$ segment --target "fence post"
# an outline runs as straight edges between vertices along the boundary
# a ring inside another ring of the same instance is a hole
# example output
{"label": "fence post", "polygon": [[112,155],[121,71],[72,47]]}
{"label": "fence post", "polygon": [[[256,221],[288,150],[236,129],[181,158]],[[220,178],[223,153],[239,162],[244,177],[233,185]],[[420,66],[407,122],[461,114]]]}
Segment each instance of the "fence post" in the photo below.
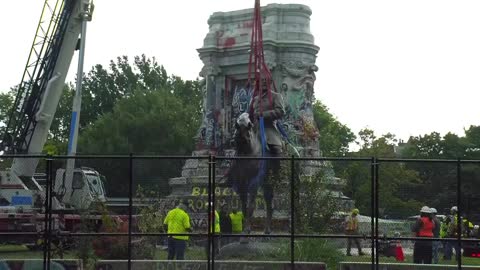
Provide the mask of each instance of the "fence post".
{"label": "fence post", "polygon": [[295,185],[294,187],[295,179],[295,157],[293,154],[291,157],[291,181],[290,185],[291,191],[290,189],[291,197],[291,205],[290,214],[291,218],[290,223],[291,221],[290,228],[291,232],[290,233],[290,247],[291,265],[290,269],[295,269],[295,261],[294,251],[295,229],[295,223],[294,218],[295,218],[294,214],[295,210],[294,209],[295,203],[294,205],[295,196],[294,198],[295,192]]}
{"label": "fence post", "polygon": [[374,270],[376,269],[375,264],[376,260],[375,259],[375,253],[376,255],[375,248],[375,225],[374,221],[375,211],[375,159],[373,156],[371,159],[371,163],[370,165],[371,169],[370,173],[371,173],[371,222],[371,269]]}
{"label": "fence post", "polygon": [[375,248],[376,246],[375,253],[375,261],[376,269],[379,269],[379,253],[378,255],[379,244],[378,240],[379,236],[379,220],[378,222],[379,214],[379,187],[380,189],[379,180],[379,163],[377,158],[375,158],[374,160],[375,176],[374,174],[375,186]]}
{"label": "fence post", "polygon": [[212,270],[216,269],[215,268],[215,258],[216,248],[219,248],[218,243],[219,245],[219,240],[218,236],[215,231],[216,223],[221,221],[217,220],[216,219],[216,199],[215,195],[216,191],[216,157],[212,155],[212,191],[213,189],[212,198],[212,203],[213,211],[211,212],[214,222],[210,228],[212,232],[212,256],[211,260],[212,264]]}
{"label": "fence post", "polygon": [[133,156],[131,152],[129,155],[129,201],[128,216],[129,220],[128,233],[128,270],[132,269],[131,265],[132,249],[132,227],[133,223],[132,220],[133,200],[133,181],[134,183],[133,176]]}
{"label": "fence post", "polygon": [[[457,246],[456,253],[458,252],[460,254],[455,254],[456,258],[457,256],[457,261],[458,269],[462,270],[462,256],[461,252],[462,242],[462,208],[461,203],[462,205],[461,198],[461,160],[462,159],[458,158],[457,163],[457,212],[457,216],[458,214],[457,221],[457,242],[458,248]],[[455,221],[455,216],[454,219]]]}
{"label": "fence post", "polygon": [[53,160],[49,154],[46,158],[46,172],[47,180],[46,178],[45,199],[45,204],[44,239],[43,246],[44,244],[43,257],[43,269],[50,270],[51,252],[51,244],[52,214],[52,189],[53,191],[52,182],[52,177],[53,169],[52,164]]}
{"label": "fence post", "polygon": [[211,220],[210,215],[212,208],[211,204],[210,203],[212,199],[212,155],[210,154],[208,158],[208,193],[207,214],[207,269],[210,270],[211,268],[211,256],[210,258],[211,252],[212,243],[211,234]]}

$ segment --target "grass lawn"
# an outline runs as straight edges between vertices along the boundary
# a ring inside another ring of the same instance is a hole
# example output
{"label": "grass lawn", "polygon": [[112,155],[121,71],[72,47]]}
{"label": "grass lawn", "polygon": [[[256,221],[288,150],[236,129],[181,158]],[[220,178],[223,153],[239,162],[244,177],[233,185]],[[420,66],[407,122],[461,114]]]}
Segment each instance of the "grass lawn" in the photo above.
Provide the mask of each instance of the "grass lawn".
{"label": "grass lawn", "polygon": [[[413,256],[409,256],[407,255],[404,262],[398,262],[392,257],[381,257],[379,258],[379,262],[384,263],[413,263]],[[344,261],[359,262],[370,262],[372,257],[368,256],[352,256],[350,257],[345,257]],[[480,265],[480,258],[462,257],[462,265]],[[454,259],[450,260],[451,261],[441,259],[440,257],[439,264],[452,265],[456,265],[457,263]]]}
{"label": "grass lawn", "polygon": [[13,252],[22,251],[26,251],[29,249],[26,246],[22,245],[0,245],[0,253],[5,252]]}
{"label": "grass lawn", "polygon": [[[194,246],[192,247],[188,247],[186,250],[185,255],[185,259],[188,260],[205,260],[207,259],[206,254],[206,249],[202,247]],[[158,248],[155,252],[155,258],[153,259],[160,260],[166,260],[168,255],[168,251]]]}
{"label": "grass lawn", "polygon": [[[43,250],[33,251],[29,250],[26,246],[22,245],[0,245],[0,260],[13,259],[43,259]],[[206,249],[199,247],[189,247],[186,251],[186,259],[191,260],[206,260]],[[167,260],[167,251],[159,248],[155,252],[155,259],[160,260]],[[64,259],[78,259],[74,251],[66,251],[64,255]],[[57,257],[54,254],[53,258]]]}
{"label": "grass lawn", "polygon": [[[0,245],[0,259],[43,259],[43,251],[32,251],[23,245]],[[198,246],[189,246],[186,251],[185,258],[188,260],[206,260],[206,252],[205,248]],[[370,262],[372,257],[368,256],[359,256],[343,257],[340,261],[359,262]],[[386,263],[413,263],[413,259],[412,256],[407,255],[404,262],[398,262],[392,257],[380,257],[379,261]],[[480,258],[462,257],[462,265],[480,265]],[[160,260],[167,260],[167,250],[158,247],[155,252],[155,259]],[[287,255],[284,259],[285,254],[272,255],[271,260],[279,261],[280,260],[288,261],[290,259]],[[76,255],[74,251],[66,251],[64,257],[66,259],[77,259]],[[440,259],[439,264],[457,265],[455,260],[447,261]],[[264,260],[269,258],[261,257],[256,260]],[[255,260],[253,257],[251,260]]]}
{"label": "grass lawn", "polygon": [[[23,245],[0,245],[0,258],[1,260],[10,259],[43,259],[43,251],[41,250],[36,251],[38,250],[33,251],[27,248],[27,246]],[[66,252],[64,255],[64,259],[76,259],[76,258],[73,252]],[[54,257],[52,258],[55,258],[55,254]]]}

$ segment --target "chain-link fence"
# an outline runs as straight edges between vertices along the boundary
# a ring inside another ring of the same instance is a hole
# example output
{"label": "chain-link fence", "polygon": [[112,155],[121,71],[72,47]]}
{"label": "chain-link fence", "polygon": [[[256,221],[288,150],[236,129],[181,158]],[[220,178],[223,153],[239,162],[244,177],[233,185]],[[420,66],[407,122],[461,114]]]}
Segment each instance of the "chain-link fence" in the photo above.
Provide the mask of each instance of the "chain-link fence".
{"label": "chain-link fence", "polygon": [[[363,158],[299,158],[293,157],[269,158],[197,156],[86,156],[76,157],[74,171],[66,171],[68,157],[57,156],[3,157],[0,199],[0,269],[33,269],[34,265],[48,269],[164,269],[238,269],[378,269],[380,264],[393,263],[410,270],[412,264],[431,263],[459,269],[480,266],[479,230],[480,210],[480,162],[463,160],[414,160]],[[180,208],[188,217],[190,230],[174,229],[170,212]],[[35,176],[16,178],[23,164],[30,164],[33,159],[39,159]],[[29,162],[17,162],[27,157]]]}

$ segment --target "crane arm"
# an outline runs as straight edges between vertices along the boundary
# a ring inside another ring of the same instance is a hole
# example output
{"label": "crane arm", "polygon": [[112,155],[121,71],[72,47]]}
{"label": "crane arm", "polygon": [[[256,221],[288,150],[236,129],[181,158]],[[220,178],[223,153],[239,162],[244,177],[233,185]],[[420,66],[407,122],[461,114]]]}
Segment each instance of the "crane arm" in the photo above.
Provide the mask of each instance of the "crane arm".
{"label": "crane arm", "polygon": [[[45,13],[52,12],[48,25],[39,25],[40,33],[45,35],[39,39],[44,42],[40,48],[38,42],[34,42],[32,50],[36,54],[37,59],[27,63],[26,70],[18,91],[14,106],[2,142],[2,146],[7,153],[20,154],[40,154],[45,144],[63,89],[65,81],[78,40],[81,30],[82,21],[86,19],[84,13],[85,5],[89,5],[89,0],[57,0],[55,4],[50,0],[46,0],[40,24],[45,24]],[[10,171],[17,176],[31,178],[35,172],[38,162],[38,158],[15,158]],[[39,38],[39,30],[37,30],[35,39]]]}

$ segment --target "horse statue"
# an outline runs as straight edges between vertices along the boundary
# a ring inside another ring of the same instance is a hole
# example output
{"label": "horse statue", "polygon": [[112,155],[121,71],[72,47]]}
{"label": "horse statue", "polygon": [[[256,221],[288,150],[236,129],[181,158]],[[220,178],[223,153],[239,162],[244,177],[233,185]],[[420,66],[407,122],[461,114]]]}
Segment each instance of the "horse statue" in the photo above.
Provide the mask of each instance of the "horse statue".
{"label": "horse statue", "polygon": [[[227,182],[232,189],[239,194],[245,224],[244,229],[248,234],[251,229],[251,220],[255,207],[255,201],[258,189],[260,186],[264,187],[264,181],[267,173],[267,160],[257,159],[236,159],[232,164],[229,171],[226,176]],[[237,119],[235,126],[235,132],[233,137],[233,141],[236,151],[238,157],[262,157],[262,146],[259,132],[255,129],[253,124],[250,119],[248,113],[242,113]],[[264,188],[264,197],[266,205],[267,215],[265,221],[265,233],[269,234],[271,232],[272,206],[273,190],[266,192],[267,190]]]}

